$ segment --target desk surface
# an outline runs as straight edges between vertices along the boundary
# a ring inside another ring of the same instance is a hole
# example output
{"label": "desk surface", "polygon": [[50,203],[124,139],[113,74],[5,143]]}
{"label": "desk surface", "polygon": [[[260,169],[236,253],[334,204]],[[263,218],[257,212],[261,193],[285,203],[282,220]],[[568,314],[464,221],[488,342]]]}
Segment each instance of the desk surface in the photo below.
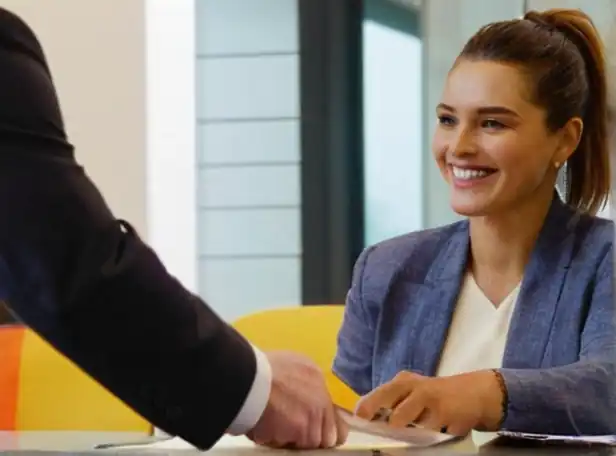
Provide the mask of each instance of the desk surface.
{"label": "desk surface", "polygon": [[95,445],[102,443],[115,442],[129,442],[147,439],[148,437],[141,433],[105,432],[80,432],[47,431],[43,432],[0,432],[0,452],[13,451],[50,451],[85,452],[93,450]]}
{"label": "desk surface", "polygon": [[[37,456],[71,453],[90,456],[94,454],[101,456],[111,453],[119,454],[119,450],[94,450],[95,445],[102,443],[143,441],[148,438],[139,433],[78,432],[0,432],[0,453],[8,453]],[[496,447],[488,445],[478,449],[463,442],[448,446],[444,446],[423,450],[384,450],[381,456],[414,455],[431,456],[473,454],[481,454],[487,456],[502,456],[517,455],[531,456],[551,455],[616,456],[616,449],[604,448],[565,448],[561,447],[541,448],[534,447],[528,448]],[[248,448],[214,448],[207,453],[222,456],[228,456],[238,454],[262,455],[266,453],[270,454],[297,454],[297,451],[290,451]],[[321,450],[312,452],[301,452],[304,454],[326,456],[341,452],[346,456],[375,455],[373,451],[351,451]],[[137,454],[167,454],[175,452],[162,450],[137,450],[129,451],[125,450],[120,453]],[[191,451],[176,451],[184,455],[198,453]]]}

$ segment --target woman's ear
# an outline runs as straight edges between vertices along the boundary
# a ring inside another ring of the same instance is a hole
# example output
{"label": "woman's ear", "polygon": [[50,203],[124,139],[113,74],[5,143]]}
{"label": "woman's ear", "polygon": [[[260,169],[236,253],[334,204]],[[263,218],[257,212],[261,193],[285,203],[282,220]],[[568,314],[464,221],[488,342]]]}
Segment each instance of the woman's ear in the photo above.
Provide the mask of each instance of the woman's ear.
{"label": "woman's ear", "polygon": [[581,140],[584,128],[582,119],[578,117],[572,117],[560,131],[560,139],[558,148],[553,159],[554,163],[564,164],[576,150]]}

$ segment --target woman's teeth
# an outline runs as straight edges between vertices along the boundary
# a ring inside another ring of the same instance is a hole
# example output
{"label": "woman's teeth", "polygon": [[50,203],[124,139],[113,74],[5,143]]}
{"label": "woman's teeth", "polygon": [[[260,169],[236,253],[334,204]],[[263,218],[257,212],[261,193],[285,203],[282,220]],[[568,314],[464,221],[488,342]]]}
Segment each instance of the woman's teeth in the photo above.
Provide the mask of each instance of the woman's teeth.
{"label": "woman's teeth", "polygon": [[468,180],[482,178],[492,173],[484,170],[467,169],[452,167],[455,178],[459,179]]}

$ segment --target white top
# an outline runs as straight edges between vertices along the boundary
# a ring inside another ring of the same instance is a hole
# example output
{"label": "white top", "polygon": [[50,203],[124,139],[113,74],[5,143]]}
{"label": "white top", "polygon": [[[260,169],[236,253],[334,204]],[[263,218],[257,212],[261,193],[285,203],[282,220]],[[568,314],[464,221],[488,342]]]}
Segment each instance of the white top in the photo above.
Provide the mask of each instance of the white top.
{"label": "white top", "polygon": [[[476,283],[472,274],[468,273],[465,277],[458,299],[437,372],[437,376],[448,376],[473,371],[498,368],[502,367],[502,363],[509,327],[520,289],[520,283],[497,307],[490,301]],[[494,433],[480,433],[473,431],[473,439],[476,444],[482,444],[494,437]]]}

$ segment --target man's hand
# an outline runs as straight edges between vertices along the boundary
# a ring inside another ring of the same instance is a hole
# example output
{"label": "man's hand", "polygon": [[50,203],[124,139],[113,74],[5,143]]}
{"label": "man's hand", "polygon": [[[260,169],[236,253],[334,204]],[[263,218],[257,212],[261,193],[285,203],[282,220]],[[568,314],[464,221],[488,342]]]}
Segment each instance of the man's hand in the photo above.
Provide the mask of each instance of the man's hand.
{"label": "man's hand", "polygon": [[305,449],[330,448],[345,442],[348,432],[346,425],[335,411],[321,371],[312,361],[301,355],[285,352],[266,352],[272,371],[272,383],[269,401],[261,418],[255,427],[246,436],[256,443],[274,447],[291,447]]}

